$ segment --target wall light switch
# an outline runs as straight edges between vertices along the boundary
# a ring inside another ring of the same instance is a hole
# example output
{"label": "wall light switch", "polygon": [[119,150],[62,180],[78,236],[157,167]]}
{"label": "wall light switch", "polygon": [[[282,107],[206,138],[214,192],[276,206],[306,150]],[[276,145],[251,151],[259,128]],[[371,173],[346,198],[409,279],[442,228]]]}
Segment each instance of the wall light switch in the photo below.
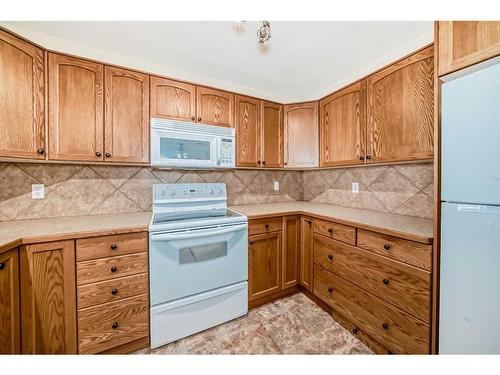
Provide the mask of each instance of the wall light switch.
{"label": "wall light switch", "polygon": [[280,190],[280,186],[279,181],[274,181],[274,191],[278,191]]}
{"label": "wall light switch", "polygon": [[42,184],[32,184],[32,199],[43,199],[44,197],[44,185]]}
{"label": "wall light switch", "polygon": [[352,185],[352,193],[356,194],[359,193],[359,183],[357,182],[353,182]]}

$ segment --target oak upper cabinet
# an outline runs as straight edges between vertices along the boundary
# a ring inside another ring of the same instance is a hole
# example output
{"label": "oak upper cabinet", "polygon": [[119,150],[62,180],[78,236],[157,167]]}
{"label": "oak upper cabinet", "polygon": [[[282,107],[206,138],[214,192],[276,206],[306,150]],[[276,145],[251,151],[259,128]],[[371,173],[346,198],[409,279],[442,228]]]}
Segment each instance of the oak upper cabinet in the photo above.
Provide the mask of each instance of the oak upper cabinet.
{"label": "oak upper cabinet", "polygon": [[150,89],[150,115],[154,118],[161,118],[185,121],[196,121],[196,86],[189,84],[173,80],[151,76]]}
{"label": "oak upper cabinet", "polygon": [[104,71],[105,83],[105,99],[104,156],[106,162],[130,162],[147,163],[149,159],[149,76],[144,74],[113,67],[106,66]]}
{"label": "oak upper cabinet", "polygon": [[248,97],[240,96],[236,96],[235,101],[236,154],[236,165],[243,167],[255,167],[260,166],[261,162],[261,107],[260,100]]}
{"label": "oak upper cabinet", "polygon": [[20,354],[20,323],[19,314],[20,310],[19,297],[19,273],[18,250],[16,249],[0,254],[0,354]]}
{"label": "oak upper cabinet", "polygon": [[439,77],[440,76],[453,72],[483,61],[496,56],[500,55],[500,21],[439,21],[437,27],[438,50]]}
{"label": "oak upper cabinet", "polygon": [[313,290],[313,220],[311,217],[303,216],[301,219],[301,236],[300,240],[299,263],[299,283],[307,289],[312,292]]}
{"label": "oak upper cabinet", "polygon": [[22,352],[32,354],[73,354],[77,353],[76,321],[75,248],[73,240],[26,245],[20,247],[21,314],[22,336]]}
{"label": "oak upper cabinet", "polygon": [[318,102],[309,102],[284,106],[284,167],[318,167]]}
{"label": "oak upper cabinet", "polygon": [[37,159],[45,159],[46,146],[45,141],[44,56],[43,50],[32,45],[1,30],[0,32],[0,157],[13,157]]}
{"label": "oak upper cabinet", "polygon": [[262,154],[261,162],[263,167],[274,168],[278,168],[283,166],[283,106],[279,104],[265,101],[262,101],[262,107],[261,111],[262,115]]}
{"label": "oak upper cabinet", "polygon": [[279,291],[282,285],[281,274],[281,256],[282,252],[281,243],[281,231],[249,236],[249,302]]}
{"label": "oak upper cabinet", "polygon": [[298,282],[298,264],[300,240],[300,235],[301,225],[300,216],[285,216],[283,219],[283,244],[282,267],[282,289],[284,289],[296,286]]}
{"label": "oak upper cabinet", "polygon": [[228,127],[234,127],[234,95],[230,93],[209,88],[203,87],[196,87],[197,103],[197,121],[204,124]]}
{"label": "oak upper cabinet", "polygon": [[362,164],[367,156],[365,151],[366,143],[366,81],[362,80],[323,99],[319,102],[320,112],[320,166],[325,167],[343,165]]}
{"label": "oak upper cabinet", "polygon": [[49,52],[48,67],[48,106],[49,110],[48,119],[49,159],[54,160],[83,161],[104,161],[103,138],[104,134],[103,117],[103,65],[84,60],[56,54]]}
{"label": "oak upper cabinet", "polygon": [[403,161],[421,159],[430,159],[433,155],[433,86],[434,78],[433,47],[431,46],[393,64],[368,78],[367,83],[368,117],[368,150],[366,158],[371,158],[370,162]]}

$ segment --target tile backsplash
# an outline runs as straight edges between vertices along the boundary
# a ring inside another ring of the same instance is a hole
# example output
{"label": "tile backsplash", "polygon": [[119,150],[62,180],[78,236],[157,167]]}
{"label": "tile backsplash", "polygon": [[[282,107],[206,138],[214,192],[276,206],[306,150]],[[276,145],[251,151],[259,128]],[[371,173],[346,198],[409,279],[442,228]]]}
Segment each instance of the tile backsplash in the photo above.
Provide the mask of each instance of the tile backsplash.
{"label": "tile backsplash", "polygon": [[[151,211],[151,186],[156,183],[223,182],[227,184],[229,205],[304,200],[431,218],[432,217],[433,197],[433,179],[432,164],[418,164],[391,166],[379,166],[310,171],[276,171],[254,170],[205,171],[157,170],[145,167],[19,163],[0,163],[0,221],[53,217]],[[38,200],[31,199],[31,184],[45,184],[45,198]],[[359,194],[351,193],[351,182],[359,182]],[[280,191],[273,191],[273,181],[280,181]]]}

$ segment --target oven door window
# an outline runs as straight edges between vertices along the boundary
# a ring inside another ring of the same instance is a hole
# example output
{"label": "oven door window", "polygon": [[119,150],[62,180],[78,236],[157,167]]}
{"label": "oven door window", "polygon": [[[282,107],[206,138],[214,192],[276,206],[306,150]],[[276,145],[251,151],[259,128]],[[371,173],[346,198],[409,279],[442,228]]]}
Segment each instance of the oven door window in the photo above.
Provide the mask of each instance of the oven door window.
{"label": "oven door window", "polygon": [[227,256],[227,242],[219,242],[217,243],[202,245],[181,248],[179,251],[179,264],[185,264],[208,261]]}
{"label": "oven door window", "polygon": [[211,142],[208,140],[197,140],[174,138],[160,138],[160,158],[163,159],[189,160],[206,161],[211,161]]}

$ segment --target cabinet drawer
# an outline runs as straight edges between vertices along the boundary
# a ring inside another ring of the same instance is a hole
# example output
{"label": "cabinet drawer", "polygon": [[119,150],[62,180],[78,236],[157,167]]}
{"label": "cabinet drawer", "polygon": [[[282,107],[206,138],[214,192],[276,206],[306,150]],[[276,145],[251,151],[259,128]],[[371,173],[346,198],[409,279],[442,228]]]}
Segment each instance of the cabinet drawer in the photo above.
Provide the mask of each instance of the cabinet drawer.
{"label": "cabinet drawer", "polygon": [[394,353],[423,354],[429,353],[430,330],[429,325],[401,310],[389,304],[349,282],[315,265],[314,272],[314,294],[319,297],[385,347]]}
{"label": "cabinet drawer", "polygon": [[103,236],[81,239],[76,239],[76,255],[77,261],[82,261],[119,255],[123,255],[133,253],[146,252],[148,244],[148,237],[146,232],[142,232],[138,233],[134,233],[117,235]]}
{"label": "cabinet drawer", "polygon": [[382,299],[408,312],[418,318],[427,322],[430,318],[430,273],[426,271],[404,264],[340,242],[315,235],[314,240],[314,262],[325,269],[345,278]]}
{"label": "cabinet drawer", "polygon": [[105,303],[112,302],[142,294],[147,293],[148,289],[148,276],[146,272],[145,274],[134,275],[106,281],[79,286],[77,292],[78,309],[81,309]]}
{"label": "cabinet drawer", "polygon": [[118,278],[120,277],[147,272],[147,253],[143,253],[133,254],[92,260],[80,262],[77,263],[77,284],[80,285]]}
{"label": "cabinet drawer", "polygon": [[270,217],[272,218],[254,219],[249,221],[249,235],[261,234],[276,231],[282,230],[282,217]]}
{"label": "cabinet drawer", "polygon": [[138,296],[78,311],[78,328],[79,354],[92,353],[98,353],[136,340],[148,336],[149,328],[149,313],[148,294]]}
{"label": "cabinet drawer", "polygon": [[320,234],[324,236],[338,240],[352,245],[356,245],[356,228],[351,227],[344,225],[323,220],[315,219],[314,222],[314,233]]}
{"label": "cabinet drawer", "polygon": [[414,266],[430,271],[431,269],[432,245],[427,245],[386,235],[359,229],[357,236],[357,246],[364,249]]}

